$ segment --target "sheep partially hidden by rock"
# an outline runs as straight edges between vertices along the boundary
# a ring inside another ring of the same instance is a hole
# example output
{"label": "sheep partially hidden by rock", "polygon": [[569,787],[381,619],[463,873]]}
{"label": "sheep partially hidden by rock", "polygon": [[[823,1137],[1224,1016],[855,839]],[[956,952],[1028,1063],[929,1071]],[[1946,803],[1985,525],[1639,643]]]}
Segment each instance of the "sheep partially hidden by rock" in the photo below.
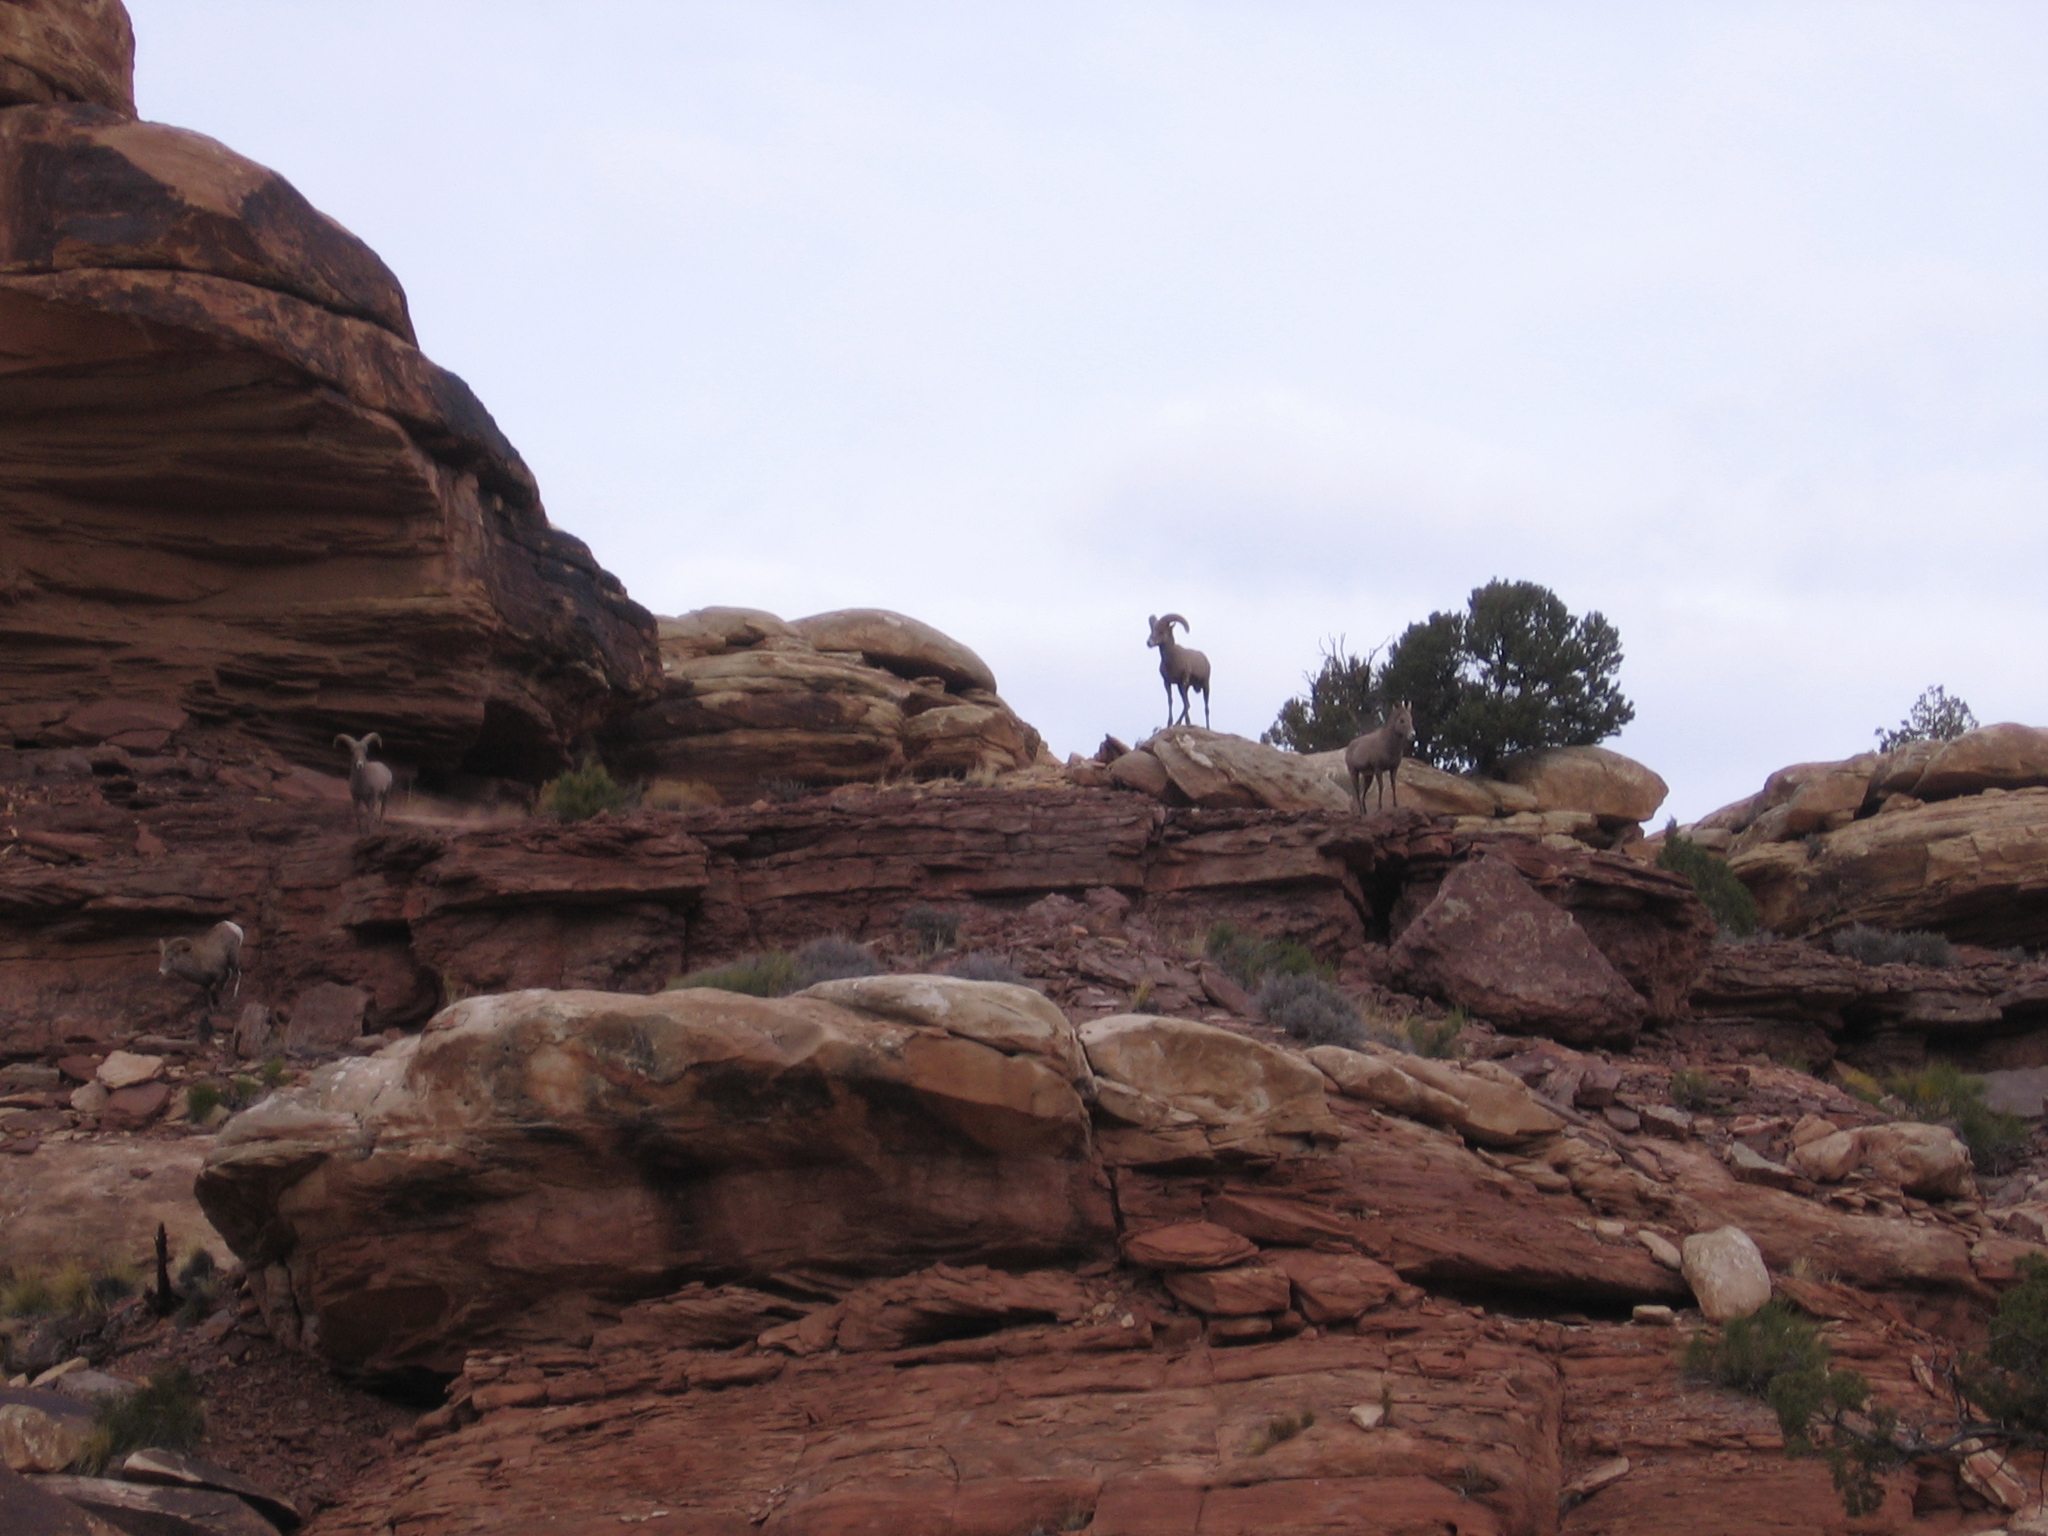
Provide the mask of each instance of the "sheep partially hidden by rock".
{"label": "sheep partially hidden by rock", "polygon": [[176,976],[201,987],[206,1008],[199,1030],[202,1041],[211,1039],[211,1013],[224,1001],[238,996],[241,973],[240,957],[245,931],[233,921],[222,921],[200,937],[179,937],[160,941],[160,976]]}
{"label": "sheep partially hidden by rock", "polygon": [[[1398,807],[1398,768],[1416,736],[1411,707],[1402,702],[1394,707],[1385,723],[1375,730],[1354,738],[1344,749],[1344,763],[1350,775],[1354,799],[1359,814],[1364,815],[1367,789],[1385,774],[1386,783],[1393,786],[1393,804]],[[1380,804],[1383,809],[1387,801],[1386,786],[1380,788]]]}
{"label": "sheep partially hidden by rock", "polygon": [[1203,652],[1178,645],[1173,637],[1173,625],[1191,628],[1184,617],[1171,613],[1147,619],[1152,629],[1146,645],[1161,651],[1160,672],[1165,683],[1169,709],[1168,728],[1174,724],[1173,695],[1177,686],[1181,696],[1181,723],[1190,723],[1190,687],[1204,697],[1205,729],[1209,724],[1210,696],[1210,662]]}
{"label": "sheep partially hidden by rock", "polygon": [[336,735],[335,744],[347,748],[351,758],[349,783],[357,824],[361,825],[366,811],[373,822],[380,822],[384,819],[387,800],[393,784],[393,773],[388,765],[369,761],[367,754],[373,745],[382,748],[378,733],[372,732],[358,739],[342,734]]}

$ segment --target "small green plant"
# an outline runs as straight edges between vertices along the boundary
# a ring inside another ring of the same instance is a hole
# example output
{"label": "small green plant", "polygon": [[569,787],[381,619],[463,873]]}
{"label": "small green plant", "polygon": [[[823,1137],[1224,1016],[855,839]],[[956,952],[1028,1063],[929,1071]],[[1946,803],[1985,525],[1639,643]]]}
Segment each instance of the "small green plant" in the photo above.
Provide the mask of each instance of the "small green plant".
{"label": "small green plant", "polygon": [[559,822],[572,823],[626,808],[631,802],[630,792],[616,782],[604,764],[593,758],[544,784],[539,799],[540,812]]}
{"label": "small green plant", "polygon": [[1870,965],[1905,964],[1936,968],[1948,968],[1958,963],[1954,947],[1944,935],[1924,930],[1893,932],[1858,923],[1835,933],[1829,942],[1837,954]]}
{"label": "small green plant", "polygon": [[225,1102],[225,1095],[220,1085],[210,1080],[202,1080],[191,1083],[188,1087],[185,1098],[187,1119],[196,1123],[204,1122],[213,1112]]}
{"label": "small green plant", "polygon": [[1826,1362],[1828,1349],[1819,1325],[1782,1300],[1773,1300],[1749,1316],[1730,1320],[1717,1337],[1704,1330],[1691,1336],[1683,1359],[1687,1373],[1756,1396],[1764,1396],[1775,1377]]}
{"label": "small green plant", "polygon": [[1149,980],[1141,980],[1131,993],[1127,1007],[1128,1013],[1154,1015],[1161,1013],[1161,1009],[1155,999],[1153,983]]}
{"label": "small green plant", "polygon": [[176,1288],[183,1300],[175,1316],[178,1326],[191,1326],[201,1321],[213,1311],[217,1295],[217,1269],[212,1253],[202,1246],[195,1246],[187,1256],[176,1275]]}
{"label": "small green plant", "polygon": [[1458,1039],[1471,1021],[1462,1007],[1453,1007],[1443,1020],[1432,1020],[1420,1015],[1413,1015],[1405,1020],[1401,1030],[1406,1038],[1406,1048],[1419,1057],[1434,1059],[1453,1059],[1462,1054]]}
{"label": "small green plant", "polygon": [[779,997],[795,989],[795,966],[792,958],[786,951],[770,950],[690,973],[668,983],[669,990],[709,988],[759,997]]}
{"label": "small green plant", "polygon": [[259,1079],[245,1074],[237,1074],[230,1077],[227,1091],[229,1101],[232,1107],[239,1108],[250,1102],[262,1091],[263,1085]]}
{"label": "small green plant", "polygon": [[13,1318],[44,1316],[98,1317],[136,1288],[137,1276],[131,1264],[91,1265],[75,1257],[54,1268],[39,1268],[16,1271],[0,1282],[0,1317]]}
{"label": "small green plant", "polygon": [[812,786],[804,781],[788,777],[770,776],[759,780],[757,798],[776,804],[794,803],[807,797],[814,792]]}
{"label": "small green plant", "polygon": [[1887,1078],[1883,1089],[1903,1103],[1911,1117],[1926,1123],[1950,1125],[1969,1148],[1975,1165],[1987,1174],[2002,1171],[2024,1150],[2031,1128],[2024,1118],[1995,1111],[1983,1102],[1984,1080],[1965,1074],[1952,1062],[1938,1059],[1916,1072]]}
{"label": "small green plant", "polygon": [[1658,866],[1688,879],[1720,931],[1739,936],[1755,933],[1760,916],[1754,899],[1725,859],[1678,833],[1675,822],[1667,826],[1657,860]]}
{"label": "small green plant", "polygon": [[1315,1424],[1316,1416],[1312,1409],[1303,1409],[1293,1413],[1284,1413],[1271,1418],[1247,1441],[1246,1452],[1252,1456],[1262,1456],[1274,1446],[1297,1437]]}
{"label": "small green plant", "polygon": [[1025,977],[1008,960],[987,951],[975,950],[958,957],[948,966],[948,974],[966,980],[1007,983],[1013,985],[1030,985]]}
{"label": "small green plant", "polygon": [[1707,1074],[1690,1067],[1682,1067],[1673,1072],[1667,1089],[1674,1104],[1693,1113],[1708,1113],[1716,1105],[1717,1085]]}
{"label": "small green plant", "polygon": [[188,1367],[180,1365],[154,1371],[144,1386],[124,1398],[100,1397],[94,1405],[94,1424],[76,1464],[89,1475],[98,1475],[109,1465],[137,1449],[148,1448],[187,1451],[196,1447],[205,1433],[205,1415],[197,1383]]}
{"label": "small green plant", "polygon": [[1266,938],[1240,930],[1228,922],[1217,922],[1209,929],[1204,947],[1207,957],[1246,988],[1256,988],[1270,974],[1314,976],[1327,973],[1305,946],[1294,940]]}
{"label": "small green plant", "polygon": [[260,1078],[263,1086],[272,1089],[278,1088],[290,1079],[291,1074],[283,1057],[275,1055],[265,1059],[260,1069]]}
{"label": "small green plant", "polygon": [[1834,1065],[1833,1072],[1844,1089],[1855,1098],[1876,1107],[1886,1097],[1883,1085],[1873,1076],[1838,1060]]}
{"label": "small green plant", "polygon": [[1294,1038],[1313,1045],[1357,1045],[1363,1036],[1363,1028],[1353,1004],[1331,984],[1315,974],[1280,971],[1268,973],[1258,986],[1257,1002],[1264,1019]]}
{"label": "small green plant", "polygon": [[902,926],[915,937],[920,957],[929,958],[953,947],[959,938],[960,919],[957,915],[945,912],[925,903],[918,903],[906,909],[901,918]]}
{"label": "small green plant", "polygon": [[830,935],[809,940],[797,949],[792,957],[792,990],[800,990],[825,981],[879,974],[884,968],[869,947],[836,935]]}

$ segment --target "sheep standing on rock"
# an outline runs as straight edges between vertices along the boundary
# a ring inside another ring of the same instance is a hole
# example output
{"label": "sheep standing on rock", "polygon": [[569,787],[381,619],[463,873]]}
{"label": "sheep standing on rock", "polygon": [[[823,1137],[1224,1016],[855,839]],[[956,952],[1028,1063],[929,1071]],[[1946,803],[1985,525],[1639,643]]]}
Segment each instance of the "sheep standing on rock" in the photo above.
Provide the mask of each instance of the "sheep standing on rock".
{"label": "sheep standing on rock", "polygon": [[371,732],[359,739],[338,733],[334,744],[347,748],[351,757],[349,784],[357,823],[360,828],[366,812],[373,822],[383,822],[388,797],[393,785],[393,773],[388,765],[369,761],[367,754],[373,745],[382,748],[378,733]]}
{"label": "sheep standing on rock", "polygon": [[[1398,768],[1416,736],[1411,706],[1402,702],[1392,709],[1385,723],[1375,730],[1354,738],[1344,749],[1344,762],[1351,778],[1354,800],[1359,814],[1364,815],[1367,788],[1385,775],[1387,785],[1393,786],[1393,804],[1398,808]],[[1387,788],[1383,785],[1380,790],[1380,807],[1386,806]]]}
{"label": "sheep standing on rock", "polygon": [[206,1007],[198,1029],[202,1043],[211,1039],[211,1014],[223,1001],[239,996],[244,929],[232,921],[221,921],[203,935],[160,940],[159,975],[179,977],[200,987]]}
{"label": "sheep standing on rock", "polygon": [[1205,728],[1210,724],[1210,662],[1203,652],[1178,645],[1172,635],[1175,623],[1186,629],[1190,628],[1187,620],[1177,613],[1148,618],[1151,630],[1146,646],[1161,650],[1160,671],[1165,684],[1168,703],[1168,728],[1174,724],[1173,695],[1177,686],[1181,696],[1181,723],[1191,723],[1190,687],[1202,694],[1204,700]]}

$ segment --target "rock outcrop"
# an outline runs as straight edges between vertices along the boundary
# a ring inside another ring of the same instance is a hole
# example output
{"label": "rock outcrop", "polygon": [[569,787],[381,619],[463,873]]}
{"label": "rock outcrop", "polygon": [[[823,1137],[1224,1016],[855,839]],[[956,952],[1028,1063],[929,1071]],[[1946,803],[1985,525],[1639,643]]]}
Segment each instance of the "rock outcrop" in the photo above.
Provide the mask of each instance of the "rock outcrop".
{"label": "rock outcrop", "polygon": [[116,4],[0,6],[0,102],[0,182],[0,438],[0,600],[14,648],[37,659],[0,677],[0,737],[23,744],[161,746],[191,725],[229,726],[303,761],[328,761],[335,732],[377,729],[395,759],[426,772],[537,779],[565,764],[570,743],[657,682],[653,624],[579,542],[549,525],[531,474],[469,389],[418,352],[400,285],[371,250],[308,204],[284,179],[203,136],[133,118],[126,19]]}
{"label": "rock outcrop", "polygon": [[[1460,830],[1510,832],[1521,836],[1570,838],[1601,849],[1634,840],[1667,794],[1663,781],[1646,767],[1606,748],[1557,748],[1510,760],[1500,781],[1447,773],[1415,759],[1404,760],[1391,804],[1459,819]],[[1071,761],[1068,772],[1083,783],[1112,782],[1170,803],[1222,808],[1262,806],[1274,810],[1342,813],[1353,809],[1351,785],[1341,750],[1302,755],[1205,728],[1177,724],[1103,763]],[[1377,794],[1367,808],[1381,809]]]}
{"label": "rock outcrop", "polygon": [[1035,991],[1000,984],[900,978],[770,1002],[702,988],[647,997],[592,993],[510,993],[457,1004],[420,1036],[330,1068],[229,1123],[197,1183],[202,1207],[258,1278],[270,1322],[344,1368],[378,1374],[458,1368],[466,1350],[491,1342],[585,1339],[624,1304],[694,1278],[829,1286],[933,1263],[1074,1261],[1108,1249],[1113,1236],[1106,1188],[1089,1155],[1088,1112],[1077,1090],[1079,1054],[1067,1021]]}
{"label": "rock outcrop", "polygon": [[1952,742],[1911,742],[1887,754],[1867,753],[1842,761],[1795,765],[1772,774],[1761,791],[1679,830],[1724,855],[1757,899],[1763,925],[1781,934],[1825,933],[1859,922],[1893,930],[1930,929],[1983,945],[2039,944],[2048,933],[2048,730],[2002,723],[1970,732]]}
{"label": "rock outcrop", "polygon": [[663,686],[659,700],[619,718],[605,733],[605,752],[619,773],[676,785],[710,799],[749,800],[768,790],[1006,771],[1033,765],[1042,753],[1040,738],[997,696],[993,674],[973,651],[919,621],[881,610],[850,610],[787,623],[754,609],[714,608],[659,622]]}

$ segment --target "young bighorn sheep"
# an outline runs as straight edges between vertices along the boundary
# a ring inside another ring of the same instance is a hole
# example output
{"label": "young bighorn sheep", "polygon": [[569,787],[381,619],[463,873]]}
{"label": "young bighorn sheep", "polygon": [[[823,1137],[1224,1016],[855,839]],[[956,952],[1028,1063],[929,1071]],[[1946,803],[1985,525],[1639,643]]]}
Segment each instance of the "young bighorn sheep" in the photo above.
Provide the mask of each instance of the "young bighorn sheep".
{"label": "young bighorn sheep", "polygon": [[378,733],[372,732],[358,739],[338,733],[334,744],[347,748],[351,756],[349,785],[358,827],[367,811],[373,821],[380,822],[384,819],[386,803],[393,784],[393,773],[388,765],[369,761],[367,755],[373,745],[382,748]]}
{"label": "young bighorn sheep", "polygon": [[1204,698],[1205,728],[1210,724],[1210,662],[1203,652],[1178,645],[1172,635],[1175,623],[1186,629],[1191,627],[1183,616],[1170,614],[1148,618],[1151,630],[1146,646],[1160,649],[1160,672],[1165,684],[1169,712],[1168,727],[1174,725],[1173,696],[1176,686],[1181,694],[1181,723],[1191,723],[1190,687]]}
{"label": "young bighorn sheep", "polygon": [[200,1037],[203,1042],[211,1038],[211,1013],[224,1001],[238,996],[241,973],[240,957],[245,931],[233,921],[221,921],[203,935],[160,940],[160,975],[179,977],[200,987],[206,1004],[200,1025]]}
{"label": "young bighorn sheep", "polygon": [[[1398,769],[1416,734],[1410,705],[1402,703],[1394,706],[1385,722],[1377,729],[1354,738],[1344,749],[1344,763],[1350,775],[1355,803],[1359,814],[1364,815],[1367,788],[1385,775],[1387,784],[1393,786],[1393,804],[1398,807]],[[1385,808],[1387,789],[1381,785],[1380,805]]]}

